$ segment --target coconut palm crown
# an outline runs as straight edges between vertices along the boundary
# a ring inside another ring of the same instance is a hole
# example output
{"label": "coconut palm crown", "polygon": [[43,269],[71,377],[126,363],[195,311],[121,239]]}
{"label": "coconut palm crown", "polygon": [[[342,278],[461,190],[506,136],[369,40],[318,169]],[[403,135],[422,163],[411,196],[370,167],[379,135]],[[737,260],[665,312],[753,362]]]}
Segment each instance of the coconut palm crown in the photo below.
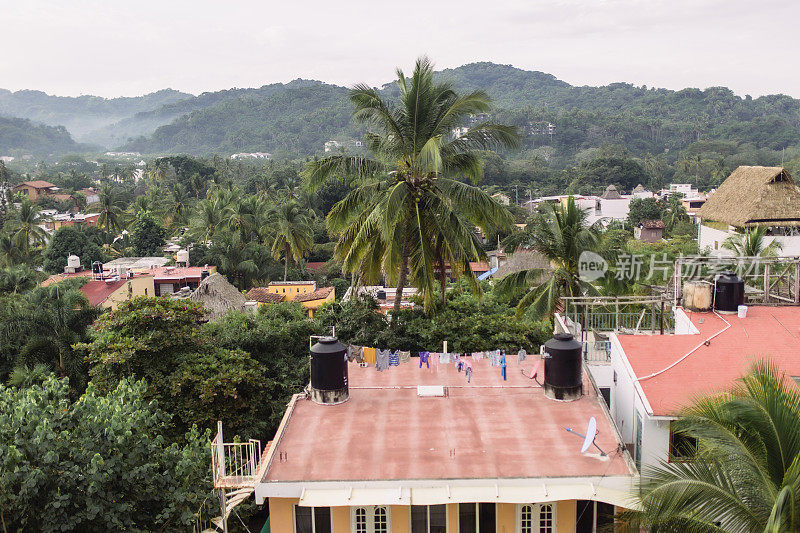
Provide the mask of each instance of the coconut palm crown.
{"label": "coconut palm crown", "polygon": [[309,163],[304,172],[305,179],[314,188],[333,178],[348,183],[354,188],[327,216],[328,228],[340,236],[335,253],[346,271],[358,274],[362,282],[375,283],[382,277],[397,287],[394,317],[399,309],[403,289],[410,281],[424,296],[426,311],[431,308],[437,264],[440,277],[446,264],[455,277],[465,276],[478,288],[468,262],[486,257],[474,235],[474,225],[484,229],[510,226],[512,218],[506,209],[478,188],[459,179],[476,180],[482,176],[481,151],[497,147],[512,147],[518,144],[516,128],[485,122],[474,125],[463,135],[457,136],[453,133],[471,118],[484,114],[490,110],[490,98],[481,90],[459,95],[450,83],[434,80],[433,65],[426,57],[419,58],[409,80],[400,69],[396,71],[399,102],[386,102],[376,90],[361,83],[350,91],[354,120],[366,128],[365,145],[371,156],[339,154]]}

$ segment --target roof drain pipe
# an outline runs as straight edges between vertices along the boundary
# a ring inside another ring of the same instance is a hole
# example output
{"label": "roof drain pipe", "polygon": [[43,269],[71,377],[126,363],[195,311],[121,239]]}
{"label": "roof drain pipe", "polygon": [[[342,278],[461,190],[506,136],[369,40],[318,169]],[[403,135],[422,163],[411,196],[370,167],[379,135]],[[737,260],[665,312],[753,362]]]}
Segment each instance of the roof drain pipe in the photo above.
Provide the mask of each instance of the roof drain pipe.
{"label": "roof drain pipe", "polygon": [[634,382],[638,382],[655,377],[671,369],[680,363],[704,345],[709,345],[710,341],[723,333],[729,329],[731,325],[726,319],[714,310],[716,291],[715,289],[712,299],[712,312],[727,325],[725,327],[716,333],[710,336],[703,341],[680,358],[665,368],[661,370],[645,376],[634,379]]}

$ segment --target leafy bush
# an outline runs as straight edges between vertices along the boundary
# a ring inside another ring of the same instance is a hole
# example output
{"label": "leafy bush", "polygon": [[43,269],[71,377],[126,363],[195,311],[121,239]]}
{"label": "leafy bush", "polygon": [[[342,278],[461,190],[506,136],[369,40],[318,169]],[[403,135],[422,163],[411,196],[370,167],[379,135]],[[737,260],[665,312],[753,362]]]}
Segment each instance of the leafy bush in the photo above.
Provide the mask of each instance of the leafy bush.
{"label": "leafy bush", "polygon": [[70,401],[68,381],[49,377],[44,383],[20,389],[0,386],[0,512],[3,518],[3,529],[10,531],[79,531],[83,532],[185,530],[210,490],[208,479],[208,443],[210,432],[201,433],[195,426],[186,434],[182,445],[171,444],[163,437],[170,418],[147,396],[145,383],[124,380],[105,394],[92,384],[76,402]]}

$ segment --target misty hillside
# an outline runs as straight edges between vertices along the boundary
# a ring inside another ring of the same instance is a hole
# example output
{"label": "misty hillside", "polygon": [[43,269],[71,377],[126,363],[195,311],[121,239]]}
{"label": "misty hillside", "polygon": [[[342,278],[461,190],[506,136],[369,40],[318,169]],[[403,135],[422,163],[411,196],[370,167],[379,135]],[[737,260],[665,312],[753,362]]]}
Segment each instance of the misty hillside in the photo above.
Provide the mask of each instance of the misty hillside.
{"label": "misty hillside", "polygon": [[33,155],[61,154],[69,151],[73,151],[80,148],[63,126],[51,126],[40,124],[36,124],[29,120],[20,118],[0,116],[0,155],[7,155],[20,152]]}
{"label": "misty hillside", "polygon": [[[638,87],[623,82],[601,87],[572,86],[548,74],[488,63],[476,63],[440,72],[440,78],[450,80],[461,91],[485,89],[496,102],[496,119],[520,126],[527,149],[549,144],[561,153],[571,153],[608,143],[622,144],[635,154],[660,153],[667,149],[680,149],[699,139],[732,141],[775,150],[800,143],[800,100],[783,95],[766,96],[755,99],[738,97],[727,88],[669,90]],[[126,145],[124,149],[155,153],[179,151],[198,154],[265,151],[294,156],[319,153],[325,140],[355,137],[353,127],[346,119],[352,110],[344,88],[321,83],[301,90],[288,89],[268,96],[237,97],[188,114],[159,129],[149,139],[139,139]],[[386,97],[397,96],[397,86],[388,83],[381,89]],[[540,133],[547,123],[555,124],[555,134],[551,136]]]}
{"label": "misty hillside", "polygon": [[151,137],[138,139],[125,145],[122,149],[147,153],[192,153],[196,154],[229,153],[248,151],[269,151],[278,155],[295,156],[319,152],[324,142],[332,138],[344,136],[353,137],[355,132],[350,124],[350,107],[346,88],[315,82],[311,85],[285,87],[265,96],[240,96],[180,117],[170,124],[159,127]]}
{"label": "misty hillside", "polygon": [[0,114],[14,117],[23,118],[53,126],[64,126],[75,139],[83,140],[82,135],[143,111],[149,111],[167,104],[188,98],[193,95],[170,89],[166,89],[138,97],[122,97],[109,99],[95,96],[66,97],[49,95],[43,92],[34,90],[22,90],[13,92],[0,88]]}
{"label": "misty hillside", "polygon": [[259,88],[235,88],[227,90],[203,93],[197,96],[192,96],[164,104],[156,108],[139,112],[132,116],[90,132],[82,136],[82,140],[111,148],[119,146],[133,139],[152,134],[160,126],[168,124],[177,118],[193,111],[210,107],[238,98],[245,97],[264,98],[287,89],[303,87],[319,84],[319,82],[298,79],[286,84],[278,83],[263,86]]}
{"label": "misty hillside", "polygon": [[[439,71],[438,78],[451,81],[459,91],[483,89],[495,100],[494,119],[521,127],[525,149],[549,146],[560,155],[569,155],[607,143],[622,145],[635,154],[654,153],[683,148],[696,140],[723,140],[776,150],[800,143],[800,100],[783,95],[741,98],[725,87],[675,90],[641,88],[622,82],[600,87],[573,86],[549,74],[484,62]],[[35,91],[0,92],[0,113],[12,100],[18,113],[50,124],[59,119],[78,141],[154,154],[183,152],[201,155],[215,153],[226,154],[242,151],[267,151],[280,156],[299,157],[320,153],[324,142],[330,139],[346,141],[359,137],[349,119],[351,108],[345,88],[309,80],[296,80],[287,84],[276,83],[258,88],[224,90],[193,96],[166,89],[137,99],[119,99],[51,97]],[[77,134],[71,128],[85,126],[93,121],[104,122],[100,127]],[[388,99],[397,95],[397,87],[390,82],[380,90]],[[553,136],[543,132],[549,123],[554,125]],[[111,114],[129,113],[112,121]]]}

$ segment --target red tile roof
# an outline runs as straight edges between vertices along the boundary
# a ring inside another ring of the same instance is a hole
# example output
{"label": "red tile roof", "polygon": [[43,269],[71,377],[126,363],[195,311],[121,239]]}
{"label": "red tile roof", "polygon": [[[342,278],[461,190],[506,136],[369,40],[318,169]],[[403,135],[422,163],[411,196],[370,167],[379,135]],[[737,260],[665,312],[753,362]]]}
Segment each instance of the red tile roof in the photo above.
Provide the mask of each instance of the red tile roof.
{"label": "red tile roof", "polygon": [[322,270],[326,267],[327,263],[328,262],[319,261],[315,261],[317,262],[307,262],[306,265],[306,269],[310,271],[318,271]]}
{"label": "red tile roof", "polygon": [[125,284],[127,280],[122,280],[113,281],[90,280],[80,289],[87,298],[90,305],[100,305],[107,300],[108,297]]}
{"label": "red tile roof", "polygon": [[471,270],[475,273],[484,273],[491,269],[487,262],[470,262],[470,266]]}
{"label": "red tile roof", "polygon": [[246,297],[250,300],[265,303],[276,303],[284,301],[285,295],[269,292],[268,287],[254,287],[249,290]]}
{"label": "red tile roof", "polygon": [[[789,376],[800,376],[800,307],[770,307],[750,306],[746,318],[740,319],[735,315],[722,315],[732,326],[701,347],[671,369],[656,376],[639,382],[656,416],[672,416],[697,395],[720,392],[730,388],[736,378],[747,372],[755,361],[766,358],[776,363]],[[693,313],[686,311],[701,334],[683,335],[619,335],[618,339],[636,376],[641,378],[665,369],[712,335],[728,327],[723,320],[712,313]]]}
{"label": "red tile roof", "polygon": [[316,290],[312,292],[306,293],[302,293],[298,294],[294,297],[293,301],[298,302],[305,302],[325,299],[329,296],[334,289],[334,287],[324,287]]}
{"label": "red tile roof", "polygon": [[[529,372],[537,361],[532,356],[519,367],[515,360],[508,365],[508,381],[502,381],[499,368],[489,366],[488,360],[472,361],[474,371],[471,384],[451,364],[419,369],[416,358],[380,373],[374,367],[362,368],[354,363],[349,364],[350,400],[338,405],[318,405],[307,399],[298,399],[275,441],[277,448],[263,478],[263,482],[300,481],[433,479],[479,479],[631,475],[624,456],[614,453],[620,443],[588,378],[584,377],[585,396],[573,402],[560,402],[548,399],[534,382],[521,375],[520,368]],[[564,430],[567,426],[583,432],[591,415],[597,418],[599,432],[596,443],[610,454],[610,461],[579,453],[582,440]],[[418,397],[417,385],[443,385],[448,388],[446,397]],[[277,459],[282,452],[287,460]]]}
{"label": "red tile roof", "polygon": [[59,201],[64,201],[71,200],[73,199],[72,195],[68,194],[51,194],[47,196],[49,197]]}
{"label": "red tile roof", "polygon": [[16,187],[25,185],[39,189],[56,187],[55,185],[49,182],[42,180],[35,180],[23,182]]}

